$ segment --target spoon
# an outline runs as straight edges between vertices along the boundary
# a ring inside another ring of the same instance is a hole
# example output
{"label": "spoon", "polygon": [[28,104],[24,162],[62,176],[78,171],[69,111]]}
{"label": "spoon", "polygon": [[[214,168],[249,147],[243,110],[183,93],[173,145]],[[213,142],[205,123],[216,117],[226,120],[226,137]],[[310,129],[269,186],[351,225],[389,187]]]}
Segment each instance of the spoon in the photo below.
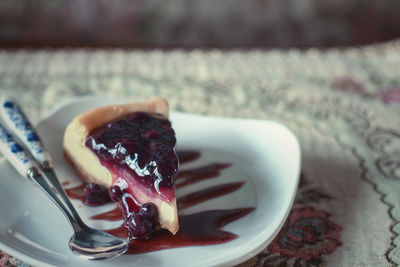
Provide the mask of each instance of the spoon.
{"label": "spoon", "polygon": [[[5,124],[9,127],[10,132],[0,123],[0,150],[17,171],[23,176],[25,176],[45,192],[48,197],[60,208],[69,221],[74,231],[74,233],[69,241],[69,248],[76,254],[86,259],[97,260],[112,258],[122,254],[126,252],[129,244],[127,240],[119,238],[105,232],[88,227],[82,220],[76,211],[63,189],[52,166],[51,159],[31,124],[16,102],[10,98],[5,97],[0,102],[0,116]],[[18,143],[16,136],[22,144]]]}

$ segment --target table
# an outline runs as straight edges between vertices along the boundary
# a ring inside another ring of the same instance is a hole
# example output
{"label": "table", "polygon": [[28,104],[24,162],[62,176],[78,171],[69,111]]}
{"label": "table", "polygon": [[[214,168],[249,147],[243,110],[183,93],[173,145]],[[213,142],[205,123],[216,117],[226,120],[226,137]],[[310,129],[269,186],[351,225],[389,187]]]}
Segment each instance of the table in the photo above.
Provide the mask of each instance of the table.
{"label": "table", "polygon": [[[35,123],[51,109],[64,100],[83,95],[92,94],[142,100],[155,96],[165,97],[173,110],[219,116],[268,119],[279,121],[288,126],[299,138],[302,149],[302,168],[301,181],[293,208],[282,230],[271,244],[260,253],[243,264],[243,266],[312,266],[316,265],[339,266],[388,266],[400,264],[400,74],[400,42],[394,41],[389,43],[357,48],[301,51],[297,50],[203,51],[169,51],[87,50],[0,50],[0,92],[18,98]],[[28,266],[1,251],[0,266]]]}

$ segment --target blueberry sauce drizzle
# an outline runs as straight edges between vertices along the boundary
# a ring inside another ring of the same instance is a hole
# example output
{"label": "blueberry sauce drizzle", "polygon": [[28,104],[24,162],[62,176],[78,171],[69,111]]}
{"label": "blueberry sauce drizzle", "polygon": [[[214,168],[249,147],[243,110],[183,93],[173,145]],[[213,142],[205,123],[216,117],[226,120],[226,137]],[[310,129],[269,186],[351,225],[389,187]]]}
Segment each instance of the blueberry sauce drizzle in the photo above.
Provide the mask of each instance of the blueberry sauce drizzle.
{"label": "blueberry sauce drizzle", "polygon": [[[238,209],[218,210],[210,210],[188,215],[180,216],[180,229],[174,236],[166,230],[155,231],[150,239],[141,239],[131,240],[127,254],[136,254],[172,248],[191,246],[200,246],[222,244],[233,240],[238,237],[233,233],[221,230],[222,227],[231,222],[241,218],[252,212],[255,208],[236,208]],[[121,237],[126,237],[127,235],[125,227],[120,226],[120,227],[106,231],[113,235]]]}
{"label": "blueberry sauce drizzle", "polygon": [[84,189],[86,185],[87,184],[83,184],[75,187],[65,188],[64,189],[66,193],[70,199],[74,199],[82,201],[85,205],[86,203],[85,198]]}
{"label": "blueberry sauce drizzle", "polygon": [[181,164],[184,163],[190,162],[195,160],[199,158],[201,154],[199,151],[193,150],[179,150],[178,152],[177,150],[177,155]]}
{"label": "blueberry sauce drizzle", "polygon": [[179,188],[207,179],[217,178],[220,174],[220,171],[230,166],[231,166],[231,164],[223,163],[212,163],[207,165],[187,170],[184,170],[179,172],[176,180],[176,188]]}
{"label": "blueberry sauce drizzle", "polygon": [[244,182],[236,182],[234,183],[230,183],[218,185],[210,187],[191,193],[178,198],[177,203],[178,210],[180,210],[188,208],[205,201],[233,192],[239,189],[243,186]]}
{"label": "blueberry sauce drizzle", "polygon": [[[201,246],[226,243],[238,237],[233,233],[221,230],[224,225],[241,218],[252,212],[254,208],[250,207],[225,210],[209,210],[188,215],[179,215],[180,228],[177,234],[173,235],[168,231],[163,229],[151,232],[151,238],[131,239],[128,254],[135,254],[171,248],[190,246]],[[213,186],[188,194],[177,199],[178,209],[180,211],[184,209],[214,198],[233,192],[239,189],[243,186],[244,182],[236,182]],[[230,166],[230,164],[214,163],[202,167],[189,169],[185,170],[184,175],[177,177],[177,182],[181,179],[186,181],[181,187],[202,181],[206,179],[218,177],[221,170]],[[124,211],[117,207],[110,211],[92,216],[91,219],[100,220],[116,221],[124,218]],[[79,199],[85,203],[85,197],[82,192],[85,185],[77,187],[65,189],[70,198]],[[184,157],[184,161],[179,157],[180,162],[189,162],[194,160],[201,156],[199,152],[192,150],[186,150],[182,152],[178,151],[178,156]],[[130,237],[129,228],[122,226],[106,231],[114,235],[126,238]]]}
{"label": "blueberry sauce drizzle", "polygon": [[123,215],[121,209],[118,207],[116,207],[116,208],[107,212],[91,216],[90,219],[97,220],[118,221],[120,221],[123,217]]}

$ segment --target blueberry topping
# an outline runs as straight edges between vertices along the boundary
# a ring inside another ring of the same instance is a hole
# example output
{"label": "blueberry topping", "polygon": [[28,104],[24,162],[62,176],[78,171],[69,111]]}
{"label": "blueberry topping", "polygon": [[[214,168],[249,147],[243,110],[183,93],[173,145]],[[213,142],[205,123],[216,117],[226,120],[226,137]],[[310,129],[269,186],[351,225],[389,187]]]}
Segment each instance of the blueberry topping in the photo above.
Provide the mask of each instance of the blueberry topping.
{"label": "blueberry topping", "polygon": [[147,238],[155,231],[158,224],[158,211],[156,206],[152,203],[145,203],[141,205],[134,199],[133,195],[126,190],[122,189],[118,184],[114,184],[109,190],[109,194],[112,200],[118,202],[122,208],[122,212],[124,219],[124,226],[127,228],[130,239],[140,239]]}
{"label": "blueberry topping", "polygon": [[85,203],[91,205],[100,205],[105,203],[110,202],[110,198],[108,194],[108,189],[103,186],[94,183],[90,183],[85,186],[84,191],[85,199]]}
{"label": "blueberry topping", "polygon": [[[120,204],[124,219],[124,224],[127,229],[131,239],[146,238],[155,230],[158,224],[158,211],[156,206],[151,203],[140,204],[130,190],[127,185],[131,184],[130,179],[134,179],[135,184],[139,183],[154,193],[162,194],[174,186],[179,163],[175,150],[176,138],[170,122],[160,115],[141,112],[134,112],[94,130],[86,140],[86,146],[92,150],[98,157],[101,163],[111,171],[114,176],[126,181],[119,183],[115,183],[108,191],[109,198]],[[163,196],[169,198],[168,194]]]}
{"label": "blueberry topping", "polygon": [[140,208],[140,209],[139,213],[144,217],[151,219],[157,220],[158,213],[157,208],[153,203],[147,202],[149,203],[144,203]]}
{"label": "blueberry topping", "polygon": [[[169,121],[159,115],[140,112],[135,112],[109,123],[93,131],[86,141],[86,146],[97,154],[102,164],[111,169],[122,169],[131,173],[132,176],[144,185],[151,188],[155,192],[159,192],[159,188],[171,186],[175,184],[175,177],[178,170],[178,159],[174,148],[176,143],[175,134]],[[120,176],[120,173],[113,174]]]}
{"label": "blueberry topping", "polygon": [[139,214],[136,213],[129,217],[128,217],[125,223],[128,229],[128,231],[130,238],[139,239],[147,238],[151,235],[150,234],[154,232],[156,228],[157,221],[151,218],[147,218]]}
{"label": "blueberry topping", "polygon": [[121,187],[117,185],[114,185],[110,187],[109,192],[109,196],[112,201],[117,202],[121,201],[122,197],[122,196],[124,193],[124,192],[121,188]]}
{"label": "blueberry topping", "polygon": [[161,137],[161,133],[155,130],[151,130],[149,131],[145,133],[144,132],[144,137],[148,139],[159,139]]}

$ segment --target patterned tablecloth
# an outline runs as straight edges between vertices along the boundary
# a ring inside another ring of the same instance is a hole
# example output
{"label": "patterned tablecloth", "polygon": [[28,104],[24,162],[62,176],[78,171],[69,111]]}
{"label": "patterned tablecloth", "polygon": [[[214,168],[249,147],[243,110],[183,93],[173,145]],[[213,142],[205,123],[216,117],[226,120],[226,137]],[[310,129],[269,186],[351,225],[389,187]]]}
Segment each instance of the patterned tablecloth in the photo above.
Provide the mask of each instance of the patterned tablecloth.
{"label": "patterned tablecloth", "polygon": [[[302,175],[294,206],[283,228],[273,242],[260,253],[243,264],[247,266],[311,266],[316,265],[339,266],[390,266],[400,264],[400,76],[400,42],[367,47],[341,50],[274,51],[190,52],[78,50],[46,51],[0,51],[0,93],[17,97],[35,123],[60,101],[83,95],[94,94],[143,100],[155,96],[168,98],[173,110],[221,116],[270,119],[280,121],[292,129],[299,139],[302,147]],[[0,266],[26,266],[22,262],[0,251]]]}

